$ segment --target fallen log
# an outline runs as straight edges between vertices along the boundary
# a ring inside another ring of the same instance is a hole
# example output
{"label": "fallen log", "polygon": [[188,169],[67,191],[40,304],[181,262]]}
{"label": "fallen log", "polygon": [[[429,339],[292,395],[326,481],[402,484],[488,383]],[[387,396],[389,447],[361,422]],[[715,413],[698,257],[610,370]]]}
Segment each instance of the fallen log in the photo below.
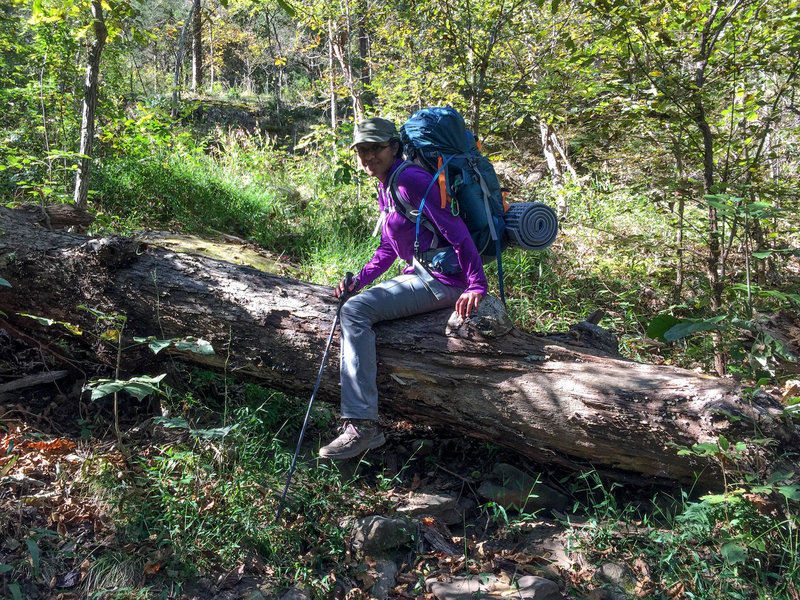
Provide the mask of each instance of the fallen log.
{"label": "fallen log", "polygon": [[17,379],[4,383],[0,383],[0,398],[5,393],[9,393],[15,391],[48,383],[52,383],[69,375],[69,371],[63,370],[49,372],[39,373]]}
{"label": "fallen log", "polygon": [[[492,442],[540,462],[581,470],[590,465],[642,481],[665,480],[692,483],[698,478],[713,488],[721,479],[716,459],[679,455],[676,447],[717,440],[721,434],[732,440],[766,436],[781,444],[795,444],[799,438],[792,423],[782,418],[782,405],[764,392],[743,400],[741,387],[733,380],[709,377],[673,367],[641,364],[615,356],[605,331],[587,322],[559,336],[539,337],[521,331],[490,310],[497,304],[485,301],[479,316],[465,323],[443,311],[377,326],[381,412]],[[312,388],[336,305],[330,288],[267,274],[246,266],[161,249],[130,238],[91,239],[67,232],[49,231],[7,209],[0,209],[0,275],[13,287],[0,287],[0,307],[19,328],[24,325],[16,313],[29,313],[90,328],[95,318],[80,306],[127,316],[126,336],[201,337],[213,344],[216,354],[178,353],[180,359],[304,397]],[[322,380],[319,396],[338,405],[338,373],[330,366]],[[123,365],[132,374],[144,374],[144,355],[128,354]]]}

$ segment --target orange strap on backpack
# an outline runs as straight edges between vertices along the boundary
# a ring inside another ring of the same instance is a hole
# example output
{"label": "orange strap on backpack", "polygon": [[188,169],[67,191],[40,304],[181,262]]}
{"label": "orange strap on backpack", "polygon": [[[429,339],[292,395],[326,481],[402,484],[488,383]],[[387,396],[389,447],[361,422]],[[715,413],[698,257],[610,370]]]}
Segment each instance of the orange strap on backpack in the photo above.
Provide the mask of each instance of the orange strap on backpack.
{"label": "orange strap on backpack", "polygon": [[440,155],[438,158],[438,171],[439,169],[438,181],[440,193],[441,203],[441,208],[445,209],[448,198],[446,187],[446,179],[443,167],[443,159]]}

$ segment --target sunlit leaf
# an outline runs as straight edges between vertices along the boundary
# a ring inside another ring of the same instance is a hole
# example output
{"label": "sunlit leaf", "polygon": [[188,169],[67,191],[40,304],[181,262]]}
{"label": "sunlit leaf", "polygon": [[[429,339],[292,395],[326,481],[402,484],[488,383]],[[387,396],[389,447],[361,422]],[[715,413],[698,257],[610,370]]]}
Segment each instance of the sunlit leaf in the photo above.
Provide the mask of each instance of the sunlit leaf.
{"label": "sunlit leaf", "polygon": [[673,327],[681,322],[681,320],[669,314],[662,314],[656,316],[650,323],[647,328],[646,333],[649,338],[658,340],[665,341],[664,334]]}
{"label": "sunlit leaf", "polygon": [[727,315],[725,315],[703,320],[688,320],[680,323],[672,327],[664,333],[664,339],[668,341],[675,341],[696,333],[717,329],[720,322],[728,318]]}
{"label": "sunlit leaf", "polygon": [[288,16],[292,18],[296,16],[296,11],[292,5],[285,0],[277,0],[278,4],[281,8]]}
{"label": "sunlit leaf", "polygon": [[[10,471],[19,458],[20,454],[15,454],[0,470],[0,478],[5,477]],[[1,568],[4,565],[0,565],[0,569]],[[1,574],[2,570],[0,570]]]}
{"label": "sunlit leaf", "polygon": [[781,494],[788,499],[792,500],[796,500],[800,501],[800,486],[779,486],[775,489]]}
{"label": "sunlit leaf", "polygon": [[238,427],[238,424],[224,427],[208,429],[191,429],[190,432],[194,437],[205,439],[219,439],[223,438]]}
{"label": "sunlit leaf", "polygon": [[207,340],[199,339],[191,337],[175,341],[175,348],[180,351],[187,351],[203,355],[211,355],[215,354],[213,347]]}
{"label": "sunlit leaf", "polygon": [[168,339],[164,340],[155,338],[154,335],[146,338],[138,337],[134,337],[134,341],[141,343],[147,343],[149,348],[154,354],[158,354],[162,350],[170,346],[176,339]]}
{"label": "sunlit leaf", "polygon": [[57,322],[52,319],[41,317],[34,315],[23,313],[17,313],[22,316],[33,319],[38,323],[45,326],[51,326]]}
{"label": "sunlit leaf", "polygon": [[719,450],[719,446],[717,444],[710,442],[706,442],[692,445],[692,449],[696,454],[705,455],[712,455],[716,454]]}
{"label": "sunlit leaf", "polygon": [[160,424],[167,428],[190,429],[190,426],[186,420],[182,417],[154,417],[154,423]]}
{"label": "sunlit leaf", "polygon": [[746,561],[748,556],[746,548],[733,543],[726,543],[721,548],[721,553],[726,562],[733,564],[739,563],[744,564]]}
{"label": "sunlit leaf", "polygon": [[729,503],[731,499],[727,495],[723,494],[712,494],[708,495],[702,496],[702,500],[708,504],[715,505],[725,503]]}
{"label": "sunlit leaf", "polygon": [[167,375],[163,374],[155,377],[142,376],[132,378],[129,380],[100,380],[89,385],[92,389],[91,400],[96,400],[121,391],[125,391],[140,400],[152,394],[160,393],[161,391],[157,384]]}
{"label": "sunlit leaf", "polygon": [[154,422],[162,425],[167,428],[178,429],[186,429],[193,437],[205,439],[220,439],[225,437],[232,431],[238,428],[239,424],[224,427],[207,429],[193,429],[184,418],[180,417],[167,418],[163,417],[155,417]]}

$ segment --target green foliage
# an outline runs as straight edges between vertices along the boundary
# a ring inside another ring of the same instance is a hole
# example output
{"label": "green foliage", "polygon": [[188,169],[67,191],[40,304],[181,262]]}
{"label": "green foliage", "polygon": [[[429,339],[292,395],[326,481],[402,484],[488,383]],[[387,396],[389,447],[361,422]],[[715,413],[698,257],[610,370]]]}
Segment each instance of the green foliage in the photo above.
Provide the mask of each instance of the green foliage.
{"label": "green foliage", "polygon": [[683,490],[677,500],[667,495],[656,495],[648,507],[619,503],[615,496],[625,493],[620,485],[605,486],[593,471],[580,478],[585,485],[577,485],[573,493],[580,501],[573,510],[585,510],[588,520],[582,524],[571,525],[574,545],[590,555],[597,553],[599,560],[626,563],[632,568],[635,560],[650,566],[655,598],[680,588],[688,597],[709,599],[788,597],[800,582],[800,562],[797,557],[800,541],[797,535],[798,518],[797,501],[800,491],[799,486],[782,484],[791,474],[775,472],[765,479],[739,469],[740,460],[750,450],[743,444],[730,442],[722,436],[714,443],[700,444],[682,451],[700,456],[719,457],[734,467],[724,493],[712,493],[693,499]]}
{"label": "green foliage", "polygon": [[210,168],[210,161],[201,155],[178,155],[171,153],[143,160],[123,158],[108,160],[97,173],[96,184],[99,190],[94,203],[105,212],[118,215],[128,227],[165,224],[173,228],[189,232],[197,232],[212,229],[255,239],[268,246],[279,243],[286,230],[286,225],[270,192],[258,186],[243,187],[220,170]]}
{"label": "green foliage", "polygon": [[152,394],[159,394],[161,391],[158,385],[165,376],[165,373],[155,377],[143,376],[133,377],[127,380],[119,380],[99,379],[88,384],[86,388],[91,390],[91,399],[96,400],[121,391],[124,391],[140,400]]}
{"label": "green foliage", "polygon": [[[733,338],[728,346],[731,356],[736,362],[730,365],[731,369],[741,370],[752,380],[759,380],[765,376],[775,376],[783,363],[796,363],[798,358],[789,351],[785,342],[768,333],[760,323],[765,318],[745,319],[724,315],[703,319],[680,319],[670,314],[662,314],[656,316],[647,327],[647,336],[666,342],[675,342],[699,333],[713,331],[733,333]],[[742,339],[742,334],[748,334],[746,338]]]}
{"label": "green foliage", "polygon": [[87,467],[85,476],[104,491],[113,506],[121,537],[131,543],[155,540],[166,567],[181,573],[194,573],[212,560],[218,565],[229,569],[256,551],[281,580],[317,586],[322,585],[315,573],[343,557],[345,544],[337,523],[339,516],[352,509],[350,498],[359,496],[342,482],[337,472],[324,465],[298,469],[290,492],[284,524],[273,524],[284,478],[292,458],[292,445],[304,415],[302,402],[253,386],[237,387],[227,423],[198,424],[193,416],[204,412],[191,409],[185,417],[162,418],[158,425],[191,434],[188,441],[166,444],[131,458],[139,466],[119,477],[115,466],[99,461]]}
{"label": "green foliage", "polygon": [[[541,124],[554,128],[577,175],[531,184],[512,183],[516,197],[565,207],[560,236],[546,252],[507,251],[504,261],[509,314],[528,331],[561,331],[600,308],[628,358],[710,369],[714,350],[709,333],[720,336],[730,368],[746,379],[777,383],[794,356],[764,326],[763,315],[800,305],[797,277],[799,128],[792,99],[798,94],[798,8],[795,1],[726,4],[603,0],[579,4],[560,2],[369,4],[229,1],[204,6],[205,64],[215,75],[170,117],[174,56],[187,7],[178,3],[105,2],[113,37],[103,59],[90,208],[97,214],[93,233],[126,233],[145,227],[200,233],[223,231],[295,259],[305,280],[330,284],[367,261],[377,242],[369,237],[376,215],[372,186],[349,153],[355,97],[367,103],[367,112],[402,120],[422,104],[450,104],[463,111],[493,156],[513,173],[525,174],[541,161]],[[125,541],[162,547],[146,559],[177,572],[201,568],[218,555],[228,567],[255,551],[287,582],[305,582],[326,598],[330,581],[318,576],[345,552],[337,517],[354,511],[357,494],[328,466],[300,465],[289,500],[288,527],[270,526],[302,413],[302,403],[204,372],[191,372],[186,390],[161,384],[160,377],[100,380],[91,383],[92,397],[123,392],[141,398],[156,393],[169,415],[157,423],[178,439],[133,456],[137,468],[123,472],[101,460],[87,465],[85,476],[106,490]],[[574,494],[590,517],[579,541],[625,561],[642,554],[657,567],[663,597],[679,586],[695,598],[764,597],[798,587],[797,488],[786,473],[754,478],[735,466],[747,449],[723,437],[682,451],[716,459],[729,477],[726,491],[693,498],[684,492],[666,511],[662,499],[645,515],[617,498],[626,491],[590,473],[579,479]],[[86,1],[13,2],[2,8],[0,27],[0,199],[4,204],[61,202],[70,199],[78,148],[83,57],[90,25]],[[25,315],[43,326],[87,336],[120,352],[126,318],[87,308],[98,320],[92,332],[43,316]],[[109,575],[127,569],[122,556],[95,565],[97,590],[130,585]],[[212,351],[202,340],[137,338],[153,350]],[[756,501],[761,496],[781,501],[776,513],[764,515]],[[43,553],[30,546],[25,568],[41,570]],[[486,506],[497,522],[513,524],[515,518],[496,506]],[[786,415],[798,415],[800,398],[787,398]],[[332,92],[341,125],[329,127]],[[320,425],[331,416],[318,412],[313,416]],[[9,593],[20,598],[21,587],[11,583]],[[496,267],[487,267],[492,286]]]}
{"label": "green foliage", "polygon": [[59,325],[74,335],[82,335],[80,328],[73,324],[68,322],[55,320],[50,318],[33,315],[25,313],[17,313],[21,316],[32,319],[40,325],[47,327],[55,325]]}
{"label": "green foliage", "polygon": [[167,348],[172,347],[179,351],[186,351],[200,354],[209,355],[214,354],[213,346],[206,340],[193,337],[165,339],[158,339],[154,336],[150,336],[146,338],[134,337],[134,341],[140,343],[146,343],[152,352],[156,354]]}

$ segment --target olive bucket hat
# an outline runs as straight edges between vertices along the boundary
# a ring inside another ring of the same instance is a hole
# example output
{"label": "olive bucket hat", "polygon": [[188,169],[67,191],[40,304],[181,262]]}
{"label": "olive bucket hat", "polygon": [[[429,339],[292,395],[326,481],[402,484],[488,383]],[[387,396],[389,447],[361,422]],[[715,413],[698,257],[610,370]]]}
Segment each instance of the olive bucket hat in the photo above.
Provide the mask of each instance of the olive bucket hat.
{"label": "olive bucket hat", "polygon": [[394,138],[400,138],[395,124],[391,121],[380,117],[374,117],[363,120],[356,124],[354,131],[353,143],[351,145],[351,149],[361,143],[379,143],[386,142]]}

